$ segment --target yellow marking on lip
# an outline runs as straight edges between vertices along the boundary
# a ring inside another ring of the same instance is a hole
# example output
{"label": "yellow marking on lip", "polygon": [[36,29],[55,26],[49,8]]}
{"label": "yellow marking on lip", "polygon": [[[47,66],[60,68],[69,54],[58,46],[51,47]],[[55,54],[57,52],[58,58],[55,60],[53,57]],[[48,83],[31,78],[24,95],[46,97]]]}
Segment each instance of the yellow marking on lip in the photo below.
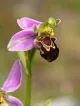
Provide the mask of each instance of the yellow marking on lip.
{"label": "yellow marking on lip", "polygon": [[50,47],[45,49],[48,51],[49,52],[50,51]]}
{"label": "yellow marking on lip", "polygon": [[40,49],[41,54],[44,54],[44,52]]}
{"label": "yellow marking on lip", "polygon": [[49,52],[50,51],[50,47],[54,48],[55,50],[55,46],[49,46],[48,48],[44,48]]}

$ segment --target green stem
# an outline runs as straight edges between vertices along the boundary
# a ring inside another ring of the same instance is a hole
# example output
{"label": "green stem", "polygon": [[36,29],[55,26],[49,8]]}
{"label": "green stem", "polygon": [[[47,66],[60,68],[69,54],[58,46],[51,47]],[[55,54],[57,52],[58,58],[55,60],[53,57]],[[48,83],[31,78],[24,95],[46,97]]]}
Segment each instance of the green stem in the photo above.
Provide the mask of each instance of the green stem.
{"label": "green stem", "polygon": [[27,79],[26,90],[26,95],[25,106],[30,106],[31,100],[31,91],[32,79],[32,75],[27,75]]}
{"label": "green stem", "polygon": [[25,102],[25,106],[30,106],[31,102],[31,95],[32,81],[32,62],[36,49],[32,49],[32,51],[24,52],[18,52],[18,55],[20,59],[21,63],[22,63],[27,76],[26,85],[26,95]]}
{"label": "green stem", "polygon": [[31,62],[29,61],[27,61],[27,68],[29,73],[27,75],[26,88],[26,93],[25,106],[30,106],[31,102],[31,94],[32,82],[32,75]]}

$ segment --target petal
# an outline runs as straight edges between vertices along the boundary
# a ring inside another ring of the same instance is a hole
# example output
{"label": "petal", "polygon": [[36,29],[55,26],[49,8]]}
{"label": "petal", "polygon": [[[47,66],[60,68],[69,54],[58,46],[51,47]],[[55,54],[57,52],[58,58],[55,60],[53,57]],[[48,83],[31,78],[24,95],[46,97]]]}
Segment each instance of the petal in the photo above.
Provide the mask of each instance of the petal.
{"label": "petal", "polygon": [[27,30],[23,30],[15,34],[10,40],[7,48],[8,48],[9,51],[26,51],[32,49],[34,47],[33,42],[36,37],[36,33],[31,29]]}
{"label": "petal", "polygon": [[23,105],[20,100],[15,97],[11,96],[8,96],[7,101],[9,106],[23,106]]}
{"label": "petal", "polygon": [[16,60],[15,63],[14,63],[10,73],[7,79],[4,83],[2,87],[2,90],[6,92],[12,92],[19,88],[21,84],[22,76],[22,68],[19,60]]}
{"label": "petal", "polygon": [[23,17],[25,18],[17,19],[17,22],[20,27],[20,28],[25,29],[29,28],[33,28],[34,25],[39,26],[41,25],[39,24],[43,23],[36,20],[29,18]]}

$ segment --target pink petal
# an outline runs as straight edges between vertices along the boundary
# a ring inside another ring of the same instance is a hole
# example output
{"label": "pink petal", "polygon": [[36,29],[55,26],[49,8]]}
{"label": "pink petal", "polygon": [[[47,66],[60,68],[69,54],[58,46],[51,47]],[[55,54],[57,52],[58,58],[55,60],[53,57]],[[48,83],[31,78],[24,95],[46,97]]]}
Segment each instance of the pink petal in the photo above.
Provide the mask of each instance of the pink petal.
{"label": "pink petal", "polygon": [[14,61],[16,62],[14,63],[10,72],[7,79],[4,83],[2,87],[2,90],[6,92],[12,92],[19,88],[21,84],[22,76],[22,68],[19,60],[16,60],[18,61]]}
{"label": "pink petal", "polygon": [[31,29],[27,29],[29,30],[23,30],[19,32],[14,35],[13,36],[10,40],[8,44],[8,47],[7,47],[9,51],[26,51],[32,49],[34,47],[33,42],[36,37],[36,33]]}
{"label": "pink petal", "polygon": [[25,18],[17,19],[17,22],[20,27],[20,28],[25,29],[29,28],[33,28],[34,25],[39,26],[41,25],[39,24],[43,23],[36,20],[29,18],[23,17]]}
{"label": "pink petal", "polygon": [[23,105],[20,100],[15,97],[11,96],[8,96],[7,101],[9,106],[23,106]]}

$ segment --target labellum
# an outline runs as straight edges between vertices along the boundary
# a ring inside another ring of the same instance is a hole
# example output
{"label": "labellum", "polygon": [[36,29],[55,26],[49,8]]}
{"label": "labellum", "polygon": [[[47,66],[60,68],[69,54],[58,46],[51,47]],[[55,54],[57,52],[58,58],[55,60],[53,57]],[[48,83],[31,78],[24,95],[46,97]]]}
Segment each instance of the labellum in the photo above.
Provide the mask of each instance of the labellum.
{"label": "labellum", "polygon": [[43,35],[43,36],[42,40],[38,41],[39,40],[35,40],[35,42],[36,48],[40,50],[40,54],[42,58],[46,59],[48,62],[52,62],[52,61],[56,60],[59,54],[59,49],[55,43],[56,38],[54,37]]}

